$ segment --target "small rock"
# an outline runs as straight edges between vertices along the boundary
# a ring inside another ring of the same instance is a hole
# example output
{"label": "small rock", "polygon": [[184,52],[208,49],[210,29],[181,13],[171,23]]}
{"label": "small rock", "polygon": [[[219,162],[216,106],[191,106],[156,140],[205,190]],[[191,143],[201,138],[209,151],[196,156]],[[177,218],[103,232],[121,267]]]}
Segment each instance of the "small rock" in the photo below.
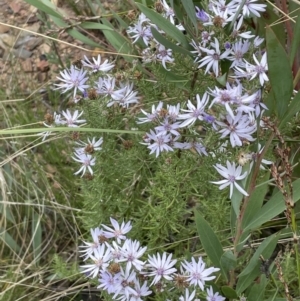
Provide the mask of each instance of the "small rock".
{"label": "small rock", "polygon": [[23,70],[25,71],[23,72],[33,72],[33,67],[32,62],[30,58],[28,58],[23,61],[21,61],[21,65]]}
{"label": "small rock", "polygon": [[2,34],[0,34],[0,40],[2,40],[2,41],[6,46],[13,47],[13,44],[14,46],[16,40],[14,36],[4,33]]}
{"label": "small rock", "polygon": [[16,49],[12,49],[12,53],[17,57],[24,59],[30,58],[32,54],[32,52],[27,50],[22,47],[23,48]]}
{"label": "small rock", "polygon": [[39,37],[34,37],[31,39],[25,44],[27,49],[31,51],[35,49],[37,47],[43,43],[43,38]]}
{"label": "small rock", "polygon": [[51,48],[48,44],[44,43],[43,44],[39,46],[39,49],[41,53],[46,53],[46,54],[50,52],[51,50]]}
{"label": "small rock", "polygon": [[7,33],[10,29],[11,28],[5,25],[0,24],[0,34],[5,33]]}

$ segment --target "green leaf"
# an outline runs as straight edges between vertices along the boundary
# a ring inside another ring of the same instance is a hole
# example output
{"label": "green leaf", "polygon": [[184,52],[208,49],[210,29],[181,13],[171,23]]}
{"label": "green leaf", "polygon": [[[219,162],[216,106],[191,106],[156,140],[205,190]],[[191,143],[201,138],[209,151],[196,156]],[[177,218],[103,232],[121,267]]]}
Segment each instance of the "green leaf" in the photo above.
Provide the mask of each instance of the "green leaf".
{"label": "green leaf", "polygon": [[78,31],[78,30],[71,28],[66,30],[69,35],[73,37],[73,38],[78,40],[82,42],[87,45],[94,47],[99,47],[99,44],[95,42],[89,38]]}
{"label": "green leaf", "polygon": [[195,9],[195,5],[193,1],[194,0],[181,0],[181,2],[188,16],[192,22],[195,28],[196,30],[197,28],[197,21]]}
{"label": "green leaf", "polygon": [[[117,52],[125,54],[132,54],[134,53],[132,45],[126,38],[114,30],[114,29],[110,22],[104,18],[101,19],[101,20],[103,24],[113,29],[113,30],[103,30],[103,33],[110,44],[115,48]],[[124,58],[128,61],[132,61],[134,57],[126,56],[124,54]]]}
{"label": "green leaf", "polygon": [[281,120],[279,125],[279,129],[280,129],[286,125],[286,123],[290,121],[293,116],[295,116],[296,113],[300,111],[300,94],[299,91],[291,101],[289,107],[288,105],[287,113],[286,113]]}
{"label": "green leaf", "polygon": [[154,37],[157,41],[163,45],[168,49],[169,48],[173,50],[175,53],[175,51],[185,55],[186,56],[193,57],[193,54],[189,51],[186,49],[176,45],[168,40],[163,36],[154,28],[152,26],[151,31]]}
{"label": "green leaf", "polygon": [[40,215],[39,215],[35,212],[33,212],[32,215],[32,241],[33,253],[36,265],[38,265],[40,259],[42,248],[41,249],[42,243],[42,235],[41,220]]}
{"label": "green leaf", "polygon": [[168,35],[174,39],[181,44],[184,48],[189,49],[190,46],[184,34],[174,25],[168,20],[162,16],[151,9],[141,4],[137,3],[136,4],[141,11],[156,25],[161,29]]}
{"label": "green leaf", "polygon": [[24,1],[44,12],[49,15],[55,16],[56,17],[61,18],[63,17],[62,14],[59,13],[59,9],[52,3],[50,1],[44,0],[26,0]]}
{"label": "green leaf", "polygon": [[220,261],[223,254],[223,249],[221,244],[219,240],[208,223],[207,222],[196,210],[195,213],[195,217],[197,229],[201,243],[208,256],[214,265],[221,268]]}
{"label": "green leaf", "polygon": [[107,30],[114,30],[108,26],[95,22],[84,22],[80,24],[80,28],[81,27],[85,29],[90,29]]}
{"label": "green leaf", "polygon": [[290,66],[289,60],[286,54],[285,50],[276,36],[272,29],[268,26],[266,29],[266,44],[267,50],[268,72],[270,82],[274,95],[276,103],[276,115],[281,119],[286,113],[293,91],[293,75]]}
{"label": "green leaf", "polygon": [[257,282],[252,286],[248,295],[247,296],[247,300],[250,301],[262,301],[266,299],[264,299],[266,284],[267,286],[267,279],[265,275],[261,275],[261,276],[258,282]]}
{"label": "green leaf", "polygon": [[270,175],[270,172],[266,172],[262,179],[261,178],[260,183],[264,183],[265,184],[255,188],[250,197],[248,201],[248,204],[246,209],[244,215],[242,223],[242,228],[246,228],[252,219],[260,215],[261,214],[260,212],[265,196],[269,189],[268,183],[266,183],[269,179]]}
{"label": "green leaf", "polygon": [[221,287],[222,293],[226,298],[231,299],[238,299],[238,296],[234,289],[230,288],[232,287],[227,286],[223,286]]}
{"label": "green leaf", "polygon": [[7,231],[6,229],[0,228],[0,240],[2,240],[5,245],[6,245],[12,250],[17,253],[20,251],[20,247],[17,243]]}
{"label": "green leaf", "polygon": [[295,26],[294,25],[293,35],[293,39],[292,41],[290,55],[289,54],[290,60],[290,64],[292,67],[294,59],[298,50],[299,50],[300,44],[300,16],[298,15]]}
{"label": "green leaf", "polygon": [[280,22],[280,18],[277,13],[274,12],[274,7],[270,4],[266,2],[265,4],[267,5],[266,10],[264,13],[262,13],[260,18],[255,18],[256,26],[256,31],[255,35],[261,37],[265,36],[266,27],[269,25],[273,27],[272,28],[277,38],[280,42],[283,47],[285,47],[286,41],[286,36],[285,27],[283,26],[277,25],[273,26],[271,25],[275,23]]}
{"label": "green leaf", "polygon": [[277,242],[279,238],[279,234],[275,234],[265,239],[258,248],[250,260],[247,266],[241,273],[238,277],[239,278],[237,283],[236,290],[238,295],[239,295],[245,291],[249,286],[253,284],[253,280],[257,278],[261,272],[260,270],[261,262],[260,255],[262,255],[264,259],[269,259],[273,252],[277,244]]}
{"label": "green leaf", "polygon": [[[247,227],[245,227],[244,231],[250,230],[254,230],[261,226],[262,224],[267,222],[269,221],[281,213],[286,209],[285,203],[283,199],[282,193],[278,191],[275,195],[273,195],[269,201],[261,208],[260,213],[259,215],[254,217],[248,224]],[[300,178],[292,183],[294,193],[293,198],[294,196],[294,202],[296,203],[300,198]]]}
{"label": "green leaf", "polygon": [[221,258],[220,263],[222,270],[227,277],[226,276],[226,281],[228,281],[228,276],[230,271],[235,269],[235,268],[237,264],[236,258],[233,253],[233,252],[229,250],[224,253]]}

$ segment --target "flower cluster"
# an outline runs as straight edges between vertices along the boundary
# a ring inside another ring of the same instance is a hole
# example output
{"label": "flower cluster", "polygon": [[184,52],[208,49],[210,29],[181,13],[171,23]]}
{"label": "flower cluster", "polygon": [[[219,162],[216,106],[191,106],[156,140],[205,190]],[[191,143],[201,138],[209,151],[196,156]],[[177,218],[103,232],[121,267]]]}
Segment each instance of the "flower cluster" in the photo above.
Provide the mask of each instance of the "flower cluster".
{"label": "flower cluster", "polygon": [[[66,69],[60,72],[60,77],[57,77],[62,83],[55,84],[57,89],[61,89],[63,93],[73,89],[73,94],[72,99],[75,104],[82,98],[87,99],[92,95],[93,99],[97,97],[106,101],[107,108],[115,105],[127,108],[132,104],[138,103],[137,91],[135,91],[132,83],[126,82],[117,82],[113,75],[107,73],[114,68],[114,64],[110,63],[106,60],[102,63],[100,54],[98,57],[91,60],[85,56],[82,64],[83,68],[79,69],[72,65],[70,69]],[[103,142],[103,137],[97,140],[94,136],[91,141],[88,137],[88,142],[78,141],[76,145],[72,159],[81,164],[80,169],[73,174],[77,175],[80,174],[84,175],[88,172],[93,175],[92,167],[95,165],[96,159],[93,155],[94,151],[99,151]],[[60,114],[55,112],[53,115],[49,114],[45,115],[45,122],[43,123],[46,127],[50,128],[62,125],[75,128],[87,122],[83,119],[78,119],[83,115],[83,111],[75,110],[73,114],[68,109]],[[52,133],[48,131],[40,134],[44,140]],[[80,90],[82,96],[77,95]]]}
{"label": "flower cluster", "polygon": [[[267,53],[259,48],[265,39],[255,36],[249,31],[241,31],[244,19],[254,16],[260,18],[260,13],[264,12],[266,5],[257,3],[257,0],[247,1],[238,15],[237,14],[242,1],[236,0],[229,1],[220,0],[210,1],[206,11],[195,6],[195,13],[198,20],[201,24],[202,29],[199,40],[192,40],[190,43],[194,49],[192,52],[195,57],[194,63],[200,68],[205,68],[204,73],[210,73],[217,77],[221,75],[220,64],[223,59],[231,62],[227,75],[232,79],[224,87],[217,86],[210,88],[202,95],[197,94],[194,99],[188,99],[185,108],[183,102],[175,105],[168,105],[165,109],[163,102],[159,102],[157,106],[153,105],[151,112],[140,110],[144,117],[139,117],[137,123],[150,123],[153,127],[143,137],[143,144],[147,145],[149,152],[157,157],[163,152],[169,152],[175,149],[193,149],[200,155],[209,155],[203,141],[199,136],[196,129],[200,127],[205,130],[211,130],[218,134],[220,139],[228,139],[232,148],[241,147],[256,140],[255,136],[263,113],[267,108],[262,102],[262,88],[267,80]],[[232,197],[234,187],[246,196],[248,194],[237,181],[244,179],[250,171],[242,173],[242,166],[236,167],[235,163],[227,162],[227,169],[218,163],[214,168],[226,179],[212,182],[219,185],[221,190],[230,185],[230,197]],[[134,33],[135,43],[142,37],[145,45],[149,45],[153,39],[151,28],[158,29],[142,13],[136,26],[143,29],[143,35],[138,34],[134,26],[129,28],[128,33]],[[182,25],[176,23],[176,19],[173,11],[165,1],[161,1],[162,14],[180,29]],[[236,20],[224,43],[224,36],[221,30],[231,21]],[[248,81],[258,78],[253,88],[249,90]],[[250,170],[255,160],[254,156],[249,156]],[[246,79],[247,89],[243,86],[243,79]],[[156,49],[160,49],[160,45],[156,44]],[[195,137],[187,140],[186,136]],[[150,47],[145,52],[150,53]],[[223,144],[222,149],[228,147]],[[215,151],[211,154],[215,157]],[[184,127],[189,129],[183,131]],[[165,62],[161,61],[165,67]],[[191,135],[186,135],[189,131]]]}
{"label": "flower cluster", "polygon": [[[91,262],[81,266],[81,272],[90,277],[97,278],[99,282],[98,289],[107,292],[114,299],[127,301],[140,301],[149,295],[153,295],[176,288],[180,289],[185,288],[185,294],[179,297],[179,300],[194,300],[198,291],[204,291],[206,282],[215,279],[214,273],[219,271],[219,268],[211,267],[207,268],[205,263],[200,256],[197,260],[193,256],[190,262],[185,260],[179,264],[178,260],[173,259],[173,254],[167,254],[166,252],[145,256],[147,247],[142,247],[139,241],[127,238],[127,234],[132,228],[131,222],[124,222],[120,225],[115,219],[110,218],[111,226],[104,225],[100,228],[91,229],[92,242],[84,242],[84,245],[80,247],[81,256],[85,262]],[[207,301],[224,301],[225,298],[214,292],[211,286],[207,290]],[[175,267],[178,263],[179,270]]]}

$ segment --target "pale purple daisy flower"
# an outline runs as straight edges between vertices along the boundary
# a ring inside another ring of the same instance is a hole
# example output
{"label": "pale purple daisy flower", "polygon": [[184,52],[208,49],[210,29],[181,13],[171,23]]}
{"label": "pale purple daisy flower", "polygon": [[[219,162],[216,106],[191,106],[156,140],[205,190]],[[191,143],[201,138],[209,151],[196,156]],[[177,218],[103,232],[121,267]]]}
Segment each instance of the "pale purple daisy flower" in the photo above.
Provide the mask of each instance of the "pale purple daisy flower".
{"label": "pale purple daisy flower", "polygon": [[209,301],[223,301],[226,299],[220,295],[219,294],[218,292],[216,293],[213,292],[212,286],[209,286],[211,287],[206,289],[207,293],[207,295],[206,300]]}
{"label": "pale purple daisy flower", "polygon": [[169,151],[173,151],[172,147],[168,146],[171,141],[171,135],[169,134],[165,134],[162,132],[155,132],[152,130],[150,130],[150,133],[146,133],[146,136],[144,140],[146,145],[148,145],[148,148],[151,150],[149,154],[156,153],[156,157],[158,157],[160,153],[164,151],[168,152]]}
{"label": "pale purple daisy flower", "polygon": [[126,235],[132,228],[131,222],[130,221],[125,224],[124,220],[121,225],[114,219],[111,216],[110,218],[111,223],[113,227],[114,228],[111,228],[105,225],[102,225],[104,229],[108,230],[103,232],[105,233],[105,235],[110,238],[116,238],[117,241],[120,245],[121,241],[122,240],[126,240]]}
{"label": "pale purple daisy flower", "polygon": [[215,43],[211,43],[211,45],[215,49],[209,49],[201,47],[199,48],[203,51],[207,53],[207,56],[206,56],[199,61],[200,64],[199,64],[198,68],[200,68],[206,65],[208,66],[206,66],[205,75],[211,68],[217,77],[219,74],[219,61],[223,59],[228,57],[232,50],[228,49],[226,51],[221,54],[219,46],[219,42],[215,37]]}
{"label": "pale purple daisy flower", "polygon": [[134,103],[138,103],[139,102],[139,98],[137,95],[138,92],[137,91],[133,91],[133,84],[127,84],[118,91],[115,91],[120,95],[115,96],[113,101],[109,102],[107,105],[108,107],[112,105],[114,103],[118,103],[120,106],[128,108],[129,105]]}
{"label": "pale purple daisy flower", "polygon": [[77,89],[84,93],[85,89],[86,89],[90,86],[85,84],[85,83],[88,79],[88,77],[85,77],[87,72],[82,69],[78,69],[73,65],[71,65],[70,69],[66,69],[60,72],[61,77],[56,77],[64,83],[60,84],[56,84],[54,85],[58,87],[55,89],[64,89],[62,93],[63,93],[74,88],[73,99],[77,99],[75,98],[77,91]]}
{"label": "pale purple daisy flower", "polygon": [[258,60],[255,55],[256,54],[253,54],[253,58],[256,64],[257,65],[254,65],[246,64],[246,68],[250,74],[251,75],[252,75],[250,80],[254,79],[257,76],[259,76],[259,80],[262,87],[263,86],[265,81],[269,81],[268,76],[267,78],[266,72],[268,71],[267,58],[267,53],[265,52],[262,57],[260,63]]}
{"label": "pale purple daisy flower", "polygon": [[83,111],[79,113],[78,109],[77,111],[76,109],[73,114],[67,109],[66,111],[62,111],[62,115],[64,116],[65,120],[63,120],[62,119],[61,124],[65,124],[69,127],[78,127],[78,124],[84,123],[87,121],[83,119],[79,119],[83,113]]}
{"label": "pale purple daisy flower", "polygon": [[178,136],[181,134],[176,130],[179,129],[180,125],[178,122],[174,123],[171,123],[169,119],[170,118],[165,118],[163,122],[161,122],[161,125],[156,127],[155,128],[156,131],[159,132],[163,133],[165,135],[169,133],[170,133],[176,136]]}
{"label": "pale purple daisy flower", "polygon": [[166,0],[160,0],[160,1],[163,6],[164,12],[165,10],[164,17],[168,19],[169,19],[172,24],[175,25],[175,19],[174,21],[175,14],[173,8],[172,8],[167,4]]}
{"label": "pale purple daisy flower", "polygon": [[167,105],[167,111],[168,111],[167,115],[169,119],[173,122],[175,122],[177,119],[179,115],[180,109],[180,104],[179,102],[176,106],[172,105]]}
{"label": "pale purple daisy flower", "polygon": [[[267,5],[265,4],[261,4],[255,3],[259,0],[247,0],[243,5],[243,16],[249,17],[252,15],[257,16],[255,17],[260,17],[260,13],[263,12],[267,11],[266,10]],[[234,0],[234,1],[238,6],[242,5],[242,0]]]}
{"label": "pale purple daisy flower", "polygon": [[131,239],[126,239],[121,249],[122,257],[118,262],[126,262],[126,266],[127,264],[131,270],[132,265],[139,271],[141,271],[145,263],[139,259],[145,252],[147,248],[147,247],[140,248],[140,242],[136,240],[132,241]]}
{"label": "pale purple daisy flower", "polygon": [[101,271],[101,273],[99,279],[100,285],[96,287],[99,289],[102,289],[106,291],[110,294],[114,294],[116,291],[116,290],[121,288],[122,286],[122,279],[120,275],[122,274],[118,273],[114,275],[113,275],[107,271]]}
{"label": "pale purple daisy flower", "polygon": [[239,66],[243,67],[244,65],[243,58],[245,53],[247,53],[249,49],[251,44],[250,43],[248,40],[244,41],[243,40],[239,40],[239,41],[233,44],[232,51],[232,56],[228,58],[229,60],[233,61],[233,62],[230,67],[231,68],[236,67],[234,66]]}
{"label": "pale purple daisy flower", "polygon": [[167,69],[166,64],[167,62],[172,63],[174,60],[174,58],[172,58],[172,50],[170,49],[166,49],[164,45],[160,44],[159,44],[157,52],[157,58],[161,61],[164,68],[169,71],[171,69]]}
{"label": "pale purple daisy flower", "polygon": [[96,249],[95,248],[92,256],[92,253],[89,257],[93,260],[94,263],[81,266],[82,270],[82,273],[89,273],[89,275],[93,278],[97,277],[98,276],[100,271],[105,271],[109,264],[110,258],[111,260],[110,250],[111,249],[107,248],[105,244],[101,244],[103,245],[99,245]]}
{"label": "pale purple daisy flower", "polygon": [[216,164],[214,167],[218,172],[221,175],[225,178],[224,180],[216,181],[212,181],[211,183],[215,184],[220,185],[219,189],[221,190],[227,187],[228,186],[230,186],[230,193],[229,198],[231,199],[233,192],[233,187],[236,187],[243,195],[248,196],[248,193],[236,182],[243,179],[247,176],[247,171],[245,171],[242,175],[242,166],[238,165],[236,168],[236,165],[233,161],[232,165],[228,160],[227,162],[227,168],[223,166],[220,164]]}
{"label": "pale purple daisy flower", "polygon": [[155,105],[152,105],[151,113],[148,113],[142,109],[141,108],[141,112],[147,117],[139,117],[137,123],[140,124],[150,122],[158,122],[159,118],[159,114],[162,109],[163,105],[163,102],[160,101],[157,106],[156,108]]}
{"label": "pale purple daisy flower", "polygon": [[79,153],[75,152],[74,155],[76,156],[71,158],[77,162],[82,164],[81,168],[76,172],[73,174],[76,175],[82,172],[82,176],[81,177],[85,174],[87,170],[89,171],[92,176],[93,174],[92,166],[96,165],[95,164],[96,158],[93,158],[91,155],[83,153]]}
{"label": "pale purple daisy flower", "polygon": [[203,120],[204,110],[209,100],[209,97],[207,93],[204,93],[202,100],[199,95],[199,94],[196,95],[197,105],[197,107],[194,106],[190,100],[189,99],[187,105],[188,109],[180,109],[184,112],[187,112],[184,114],[180,114],[178,118],[179,119],[184,120],[186,120],[181,123],[180,127],[185,127],[193,124],[198,120],[202,121]]}
{"label": "pale purple daisy flower", "polygon": [[94,151],[98,151],[102,149],[101,144],[102,146],[103,140],[102,136],[101,138],[99,138],[96,142],[96,138],[94,136],[91,141],[88,137],[88,142],[78,141],[80,142],[74,142],[78,145],[82,147],[78,148],[75,149],[76,153],[88,153],[90,154],[94,152]]}
{"label": "pale purple daisy flower", "polygon": [[209,281],[215,279],[216,276],[210,276],[211,274],[220,270],[219,268],[209,267],[211,268],[205,269],[205,264],[200,256],[197,263],[194,257],[192,257],[192,261],[191,262],[185,261],[181,263],[182,266],[187,274],[187,281],[191,284],[189,285],[199,286],[201,290],[204,290],[205,281]]}
{"label": "pale purple daisy flower", "polygon": [[137,279],[136,272],[131,270],[127,264],[125,272],[121,266],[121,271],[120,276],[122,280],[121,283],[121,285],[116,287],[114,296],[111,298],[115,299],[118,295],[120,295],[119,300],[129,300],[131,295],[134,295],[138,293],[131,287],[132,282],[133,283],[135,283],[136,279]]}
{"label": "pale purple daisy flower", "polygon": [[82,242],[86,245],[80,246],[79,247],[79,248],[83,248],[83,250],[78,251],[84,253],[80,256],[85,256],[84,261],[89,258],[91,254],[93,254],[94,251],[100,244],[99,238],[103,236],[104,236],[103,230],[97,227],[98,228],[92,229],[90,229],[91,234],[93,241],[94,242],[88,242],[84,241]]}
{"label": "pale purple daisy flower", "polygon": [[83,65],[84,66],[92,69],[92,72],[96,72],[100,71],[105,72],[110,71],[114,66],[114,64],[108,63],[108,62],[107,58],[101,65],[101,57],[99,53],[96,60],[93,56],[93,62],[91,62],[84,54],[84,60],[81,60],[81,61]]}
{"label": "pale purple daisy flower", "polygon": [[144,282],[142,286],[141,286],[139,281],[136,279],[134,283],[134,287],[135,293],[131,294],[129,301],[143,301],[142,297],[145,297],[151,294],[152,292],[153,291],[149,290],[149,285],[148,287],[147,282]]}
{"label": "pale purple daisy flower", "polygon": [[142,39],[145,45],[148,46],[148,45],[151,39],[152,41],[153,36],[152,34],[150,25],[143,25],[142,22],[138,21],[135,25],[128,27],[127,32],[133,40],[133,44],[137,42],[140,39]]}
{"label": "pale purple daisy flower", "polygon": [[150,286],[157,283],[163,278],[167,280],[172,280],[172,275],[177,271],[174,267],[177,261],[176,259],[172,260],[172,255],[174,254],[169,254],[168,258],[166,252],[164,252],[162,256],[158,253],[157,253],[156,257],[154,254],[152,257],[149,255],[147,267],[151,270],[146,274],[151,277],[154,276],[154,278]]}
{"label": "pale purple daisy flower", "polygon": [[248,115],[242,115],[242,112],[239,111],[235,117],[233,119],[231,115],[227,114],[225,122],[217,121],[216,122],[216,123],[223,128],[218,132],[222,134],[220,138],[224,138],[229,135],[230,137],[230,142],[232,146],[233,147],[238,146],[242,146],[243,144],[242,139],[250,141],[255,141],[255,139],[251,135],[255,132],[257,128],[256,124],[252,124],[250,119],[249,119]]}

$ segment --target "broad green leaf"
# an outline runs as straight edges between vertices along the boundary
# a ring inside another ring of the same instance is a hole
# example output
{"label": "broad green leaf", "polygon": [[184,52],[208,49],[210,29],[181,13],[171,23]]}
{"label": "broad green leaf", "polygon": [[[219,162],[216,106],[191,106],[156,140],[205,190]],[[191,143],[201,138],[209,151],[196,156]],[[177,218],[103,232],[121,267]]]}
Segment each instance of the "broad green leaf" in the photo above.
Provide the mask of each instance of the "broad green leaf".
{"label": "broad green leaf", "polygon": [[80,24],[80,28],[81,27],[85,29],[90,29],[107,30],[114,30],[108,26],[95,22],[84,22]]}
{"label": "broad green leaf", "polygon": [[221,287],[222,293],[226,298],[231,299],[238,299],[238,296],[235,290],[228,286],[223,286]]}
{"label": "broad green leaf", "polygon": [[63,17],[61,13],[59,13],[59,9],[52,3],[50,1],[44,0],[26,0],[24,1],[44,12],[49,15],[55,16],[56,17],[61,18]]}
{"label": "broad green leaf", "polygon": [[[261,208],[260,213],[259,215],[254,217],[248,224],[247,227],[245,227],[244,231],[250,230],[254,230],[258,228],[264,223],[268,222],[269,221],[281,213],[286,209],[285,203],[281,192],[278,191],[275,195],[273,195],[269,201]],[[294,194],[294,202],[296,203],[300,198],[300,178],[292,183]]]}
{"label": "broad green leaf", "polygon": [[95,42],[86,36],[81,33],[77,30],[72,28],[73,29],[68,29],[66,30],[69,35],[73,37],[73,38],[78,40],[82,42],[87,45],[94,47],[99,47],[99,44]]}
{"label": "broad green leaf", "polygon": [[0,241],[3,241],[4,245],[8,246],[10,249],[17,253],[20,251],[20,247],[17,243],[7,231],[6,229],[0,228]]}
{"label": "broad green leaf", "polygon": [[168,35],[174,39],[182,45],[183,47],[188,49],[190,47],[188,42],[184,34],[174,25],[168,20],[156,12],[149,8],[141,4],[137,3],[136,4],[141,11],[156,25],[161,29]]}
{"label": "broad green leaf", "polygon": [[121,27],[121,28],[126,29],[128,28],[129,24],[128,24],[116,13],[112,10],[111,9],[111,13],[112,13],[114,17],[118,22]]}
{"label": "broad green leaf", "polygon": [[296,55],[297,51],[299,51],[300,43],[300,16],[299,14],[296,20],[296,23],[294,27],[293,34],[293,39],[292,41],[290,55],[289,54],[290,60],[290,64],[292,67],[294,59]]}
{"label": "broad green leaf", "polygon": [[8,221],[12,223],[12,224],[16,224],[16,222],[14,216],[11,211],[9,206],[5,205],[5,201],[4,203],[0,194],[0,214],[1,218],[5,218],[7,223],[7,221]]}
{"label": "broad green leaf", "polygon": [[226,276],[226,281],[228,281],[229,272],[232,270],[234,270],[237,264],[236,259],[236,258],[233,253],[233,252],[229,250],[229,251],[224,252],[224,253],[221,258],[220,263],[222,270],[227,277]]}
{"label": "broad green leaf", "polygon": [[221,267],[220,265],[220,261],[223,254],[223,249],[221,244],[219,240],[208,223],[207,222],[196,210],[195,213],[195,217],[197,229],[201,243],[208,256],[214,265],[214,266]]}
{"label": "broad green leaf", "polygon": [[40,259],[42,248],[41,249],[42,243],[42,235],[41,220],[40,215],[39,215],[35,212],[33,212],[32,215],[32,241],[33,253],[36,265],[37,264],[38,264]]}
{"label": "broad green leaf", "polygon": [[[254,189],[248,201],[248,205],[245,211],[242,223],[242,228],[245,229],[252,219],[260,215],[260,211],[264,201],[266,193],[267,193],[269,188],[268,183],[265,184],[260,186]],[[267,182],[270,176],[270,172],[266,172],[260,182],[263,183]]]}
{"label": "broad green leaf", "polygon": [[259,246],[251,258],[248,264],[244,270],[240,273],[238,277],[241,278],[239,277],[245,276],[251,273],[256,267],[261,265],[261,261],[260,256],[262,255],[264,259],[268,259],[272,254],[272,253],[276,246],[278,240],[280,236],[278,233],[276,233],[266,238]]}
{"label": "broad green leaf", "polygon": [[195,5],[193,1],[194,0],[181,0],[181,2],[188,16],[192,22],[195,28],[196,30],[197,28],[197,21],[195,9]]}
{"label": "broad green leaf", "polygon": [[237,294],[239,295],[245,291],[249,286],[253,284],[254,279],[256,279],[261,273],[260,269],[261,263],[260,255],[262,255],[264,259],[269,259],[272,254],[277,244],[278,238],[279,240],[279,235],[275,234],[265,239],[262,243],[258,248],[250,260],[247,266],[238,277],[238,280],[236,288]]}
{"label": "broad green leaf", "polygon": [[264,298],[266,286],[267,284],[267,279],[265,275],[261,275],[261,276],[258,282],[257,282],[251,287],[250,291],[247,296],[247,300],[250,301],[261,301],[265,300]]}
{"label": "broad green leaf", "polygon": [[276,36],[272,29],[268,26],[266,29],[266,42],[267,52],[268,70],[268,74],[271,86],[274,93],[276,104],[276,115],[281,119],[286,113],[293,91],[293,77],[288,57],[287,56],[285,50]]}
{"label": "broad green leaf", "polygon": [[[111,25],[109,21],[104,18],[101,19],[101,20],[103,24],[113,29],[113,31],[109,30],[103,30],[103,33],[110,44],[115,48],[117,52],[125,54],[132,54],[134,53],[131,42],[130,42],[123,36],[114,30],[113,26]],[[134,57],[125,56],[124,54],[124,58],[128,61],[132,61]]]}
{"label": "broad green leaf", "polygon": [[168,40],[159,33],[156,29],[152,27],[151,30],[154,37],[157,41],[163,45],[168,49],[169,48],[173,50],[175,53],[175,51],[190,57],[193,57],[193,54],[189,51],[186,49],[176,45]]}
{"label": "broad green leaf", "polygon": [[266,10],[264,13],[262,13],[260,18],[255,18],[256,26],[256,36],[264,37],[265,35],[266,26],[270,25],[276,36],[280,42],[283,47],[285,47],[286,41],[286,36],[285,27],[280,24],[278,25],[272,26],[271,24],[279,22],[281,17],[279,17],[274,11],[274,7],[268,3],[264,3],[267,5]]}
{"label": "broad green leaf", "polygon": [[[291,100],[289,107],[288,105],[287,113],[283,117],[280,122],[279,127],[279,129],[285,126],[287,122],[289,122],[293,116],[295,116],[296,113],[300,111],[300,93],[298,92],[295,97]],[[300,19],[299,17],[298,19]]]}

